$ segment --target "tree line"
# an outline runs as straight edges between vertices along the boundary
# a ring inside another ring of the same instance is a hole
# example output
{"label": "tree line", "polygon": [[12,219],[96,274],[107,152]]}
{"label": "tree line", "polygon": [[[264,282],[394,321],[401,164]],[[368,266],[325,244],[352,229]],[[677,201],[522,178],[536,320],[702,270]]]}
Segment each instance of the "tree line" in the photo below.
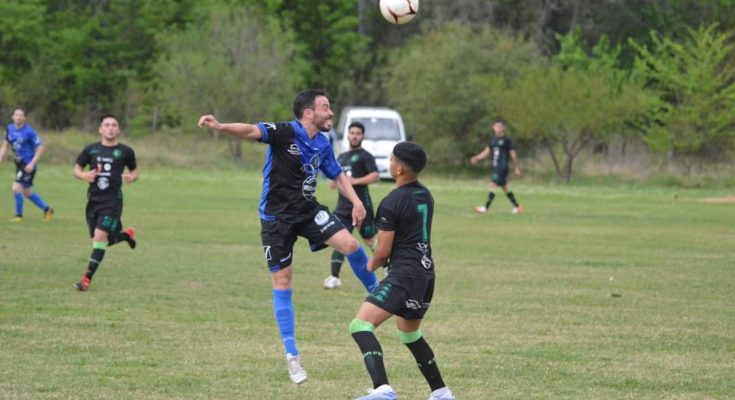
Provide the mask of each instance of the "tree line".
{"label": "tree line", "polygon": [[640,140],[649,149],[685,165],[730,162],[735,148],[735,51],[732,30],[735,26],[735,2],[728,0],[469,0],[421,2],[420,17],[405,26],[390,26],[380,18],[376,0],[178,0],[0,0],[0,119],[5,120],[14,107],[24,106],[44,128],[62,130],[71,126],[91,130],[100,114],[111,111],[122,117],[130,134],[143,135],[169,128],[189,128],[196,115],[209,111],[226,120],[255,120],[265,118],[290,118],[290,99],[300,87],[326,87],[337,110],[346,105],[387,105],[400,109],[415,139],[428,147],[434,162],[445,165],[457,164],[486,141],[490,120],[499,116],[509,121],[514,136],[527,148],[548,154],[560,179],[569,180],[578,154],[615,138]]}

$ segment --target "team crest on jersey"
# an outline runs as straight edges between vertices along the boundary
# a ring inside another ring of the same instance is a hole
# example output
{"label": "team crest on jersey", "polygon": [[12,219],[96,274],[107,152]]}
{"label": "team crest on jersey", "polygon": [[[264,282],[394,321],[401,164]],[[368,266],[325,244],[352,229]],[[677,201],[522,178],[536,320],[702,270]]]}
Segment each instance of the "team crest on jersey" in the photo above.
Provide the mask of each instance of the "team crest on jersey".
{"label": "team crest on jersey", "polygon": [[358,161],[359,160],[359,156],[356,154],[354,155],[352,155],[351,160],[352,163],[354,163]]}
{"label": "team crest on jersey", "polygon": [[288,153],[292,155],[300,155],[302,154],[297,144],[291,144],[287,150]]}
{"label": "team crest on jersey", "polygon": [[120,149],[116,149],[112,151],[113,158],[118,159],[122,156],[122,151]]}
{"label": "team crest on jersey", "polygon": [[318,212],[314,218],[314,222],[318,225],[322,225],[326,224],[329,219],[329,215],[325,210],[324,212],[323,210]]}

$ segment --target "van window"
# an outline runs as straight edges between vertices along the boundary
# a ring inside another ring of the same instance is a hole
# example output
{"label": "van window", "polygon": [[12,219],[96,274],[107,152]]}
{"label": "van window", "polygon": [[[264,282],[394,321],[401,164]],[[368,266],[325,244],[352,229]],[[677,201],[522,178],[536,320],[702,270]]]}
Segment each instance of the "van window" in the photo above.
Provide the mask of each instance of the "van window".
{"label": "van window", "polygon": [[374,140],[382,140],[401,141],[399,123],[397,119],[387,118],[353,118],[353,121],[357,121],[363,124],[365,127],[366,132],[365,139]]}

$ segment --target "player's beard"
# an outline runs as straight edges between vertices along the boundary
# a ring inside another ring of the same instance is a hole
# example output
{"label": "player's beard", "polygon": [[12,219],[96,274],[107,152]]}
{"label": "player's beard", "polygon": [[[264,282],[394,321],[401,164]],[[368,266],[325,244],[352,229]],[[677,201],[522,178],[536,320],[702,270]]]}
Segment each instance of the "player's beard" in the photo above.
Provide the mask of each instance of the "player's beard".
{"label": "player's beard", "polygon": [[315,125],[316,125],[320,132],[328,132],[332,127],[332,118],[330,117],[325,117],[325,120],[320,121],[316,121]]}
{"label": "player's beard", "polygon": [[356,143],[352,143],[354,142],[350,141],[350,148],[353,149],[357,149],[361,147],[362,141],[363,140],[361,140]]}

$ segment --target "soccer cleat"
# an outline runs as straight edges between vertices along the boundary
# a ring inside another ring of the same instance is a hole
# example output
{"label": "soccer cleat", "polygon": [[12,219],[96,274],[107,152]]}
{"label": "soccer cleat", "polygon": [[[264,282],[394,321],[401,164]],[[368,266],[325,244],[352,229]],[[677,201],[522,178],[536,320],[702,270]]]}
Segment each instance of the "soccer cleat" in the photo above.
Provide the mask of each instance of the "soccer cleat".
{"label": "soccer cleat", "polygon": [[15,215],[14,217],[10,219],[10,222],[22,222],[23,220],[23,216],[19,215]]}
{"label": "soccer cleat", "polygon": [[519,214],[523,212],[524,211],[524,207],[523,206],[519,204],[517,207],[513,207],[512,212],[512,214]]}
{"label": "soccer cleat", "polygon": [[44,221],[47,222],[51,221],[54,211],[51,207],[48,207],[44,212]]}
{"label": "soccer cleat", "polygon": [[397,395],[391,386],[387,384],[385,384],[373,389],[368,389],[369,395],[361,397],[355,400],[393,400],[397,399]]}
{"label": "soccer cleat", "polygon": [[296,384],[301,384],[307,380],[307,374],[306,370],[301,363],[299,355],[294,356],[287,352],[286,357],[289,377],[292,382]]}
{"label": "soccer cleat", "polygon": [[455,397],[451,391],[448,387],[443,387],[432,392],[430,396],[429,400],[455,400]]}
{"label": "soccer cleat", "polygon": [[331,275],[325,279],[323,283],[323,287],[326,289],[333,289],[337,288],[341,286],[341,279],[337,277]]}
{"label": "soccer cleat", "polygon": [[126,240],[131,249],[135,249],[137,243],[135,239],[135,229],[132,227],[128,227],[124,232],[129,237]]}
{"label": "soccer cleat", "polygon": [[477,206],[479,207],[475,207],[474,211],[478,213],[485,213],[489,210],[486,207],[482,206]]}
{"label": "soccer cleat", "polygon": [[90,278],[83,276],[81,280],[73,285],[73,287],[79,291],[87,291],[89,286],[91,282]]}

